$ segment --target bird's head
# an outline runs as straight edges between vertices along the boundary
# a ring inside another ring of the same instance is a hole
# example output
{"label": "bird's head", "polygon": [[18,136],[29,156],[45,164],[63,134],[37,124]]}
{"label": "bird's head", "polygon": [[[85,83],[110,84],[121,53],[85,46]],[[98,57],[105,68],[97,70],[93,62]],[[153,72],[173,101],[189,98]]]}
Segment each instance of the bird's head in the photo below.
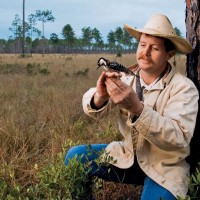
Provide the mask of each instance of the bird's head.
{"label": "bird's head", "polygon": [[98,66],[97,69],[102,66],[106,67],[107,65],[107,60],[104,58],[100,58],[97,63]]}

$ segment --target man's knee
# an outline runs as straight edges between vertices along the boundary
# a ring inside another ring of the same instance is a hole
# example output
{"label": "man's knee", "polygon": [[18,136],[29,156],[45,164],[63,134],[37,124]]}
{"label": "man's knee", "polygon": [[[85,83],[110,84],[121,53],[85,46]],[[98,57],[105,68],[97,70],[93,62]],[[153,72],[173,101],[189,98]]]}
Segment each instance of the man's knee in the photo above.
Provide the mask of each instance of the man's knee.
{"label": "man's knee", "polygon": [[81,160],[81,158],[83,158],[87,151],[86,149],[86,145],[77,145],[79,146],[74,146],[69,149],[67,153],[65,158],[65,162],[64,162],[66,166],[69,162],[69,160],[76,157],[76,158]]}

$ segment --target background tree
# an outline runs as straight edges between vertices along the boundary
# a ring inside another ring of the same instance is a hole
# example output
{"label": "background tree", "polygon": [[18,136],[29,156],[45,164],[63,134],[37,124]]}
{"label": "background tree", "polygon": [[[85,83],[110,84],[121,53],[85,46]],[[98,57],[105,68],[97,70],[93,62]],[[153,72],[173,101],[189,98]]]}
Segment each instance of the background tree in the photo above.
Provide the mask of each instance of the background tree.
{"label": "background tree", "polygon": [[16,14],[14,19],[11,25],[11,27],[9,27],[9,30],[12,31],[13,35],[14,36],[10,38],[12,39],[13,38],[15,42],[14,49],[15,53],[20,51],[21,47],[20,47],[22,36],[22,21],[18,14]]}
{"label": "background tree", "polygon": [[77,52],[79,52],[84,51],[84,47],[83,43],[82,38],[75,38],[75,42],[74,43],[76,51]]}
{"label": "background tree", "polygon": [[6,48],[6,40],[4,39],[0,39],[0,53],[4,53]]}
{"label": "background tree", "polygon": [[[191,1],[192,0],[186,0],[186,24],[187,38],[192,46],[193,50],[190,54],[187,55],[187,66],[186,71],[187,69],[187,76],[194,82],[199,92],[200,90],[200,39],[200,4],[199,0],[195,0]],[[197,162],[200,162],[200,136],[199,132],[200,128],[200,112],[198,112],[197,120],[193,138],[192,137],[191,146],[191,154],[188,160],[191,165],[191,173],[193,173],[194,172],[196,167],[199,167]],[[200,107],[200,102],[199,104],[199,109]]]}
{"label": "background tree", "polygon": [[112,52],[115,48],[116,41],[115,32],[114,31],[110,31],[107,36],[108,47],[111,49]]}
{"label": "background tree", "polygon": [[59,39],[57,34],[56,33],[52,33],[50,36],[50,40],[53,45],[57,45],[59,43]]}
{"label": "background tree", "polygon": [[104,46],[103,38],[102,37],[100,31],[96,28],[95,27],[92,31],[92,37],[93,35],[94,42],[93,46],[95,50],[98,50],[103,48]]}
{"label": "background tree", "polygon": [[11,27],[9,27],[9,30],[12,31],[14,38],[15,39],[20,38],[22,35],[22,21],[18,14],[16,14],[14,20],[12,22]]}
{"label": "background tree", "polygon": [[62,34],[63,36],[66,42],[67,49],[70,50],[72,50],[70,49],[74,46],[75,40],[75,34],[73,30],[73,29],[70,24],[67,24],[63,27],[61,35]]}
{"label": "background tree", "polygon": [[123,43],[125,49],[126,49],[128,48],[129,50],[134,49],[135,51],[134,47],[133,43],[134,45],[133,40],[134,40],[132,36],[124,29],[123,30],[123,39],[122,43]]}
{"label": "background tree", "polygon": [[176,26],[174,29],[176,33],[178,36],[182,36],[182,34],[180,30],[180,28],[179,30]]}
{"label": "background tree", "polygon": [[123,36],[124,33],[122,28],[121,27],[117,27],[115,31],[115,37],[117,44],[117,50],[120,51],[122,50],[123,38],[124,34]]}
{"label": "background tree", "polygon": [[82,28],[82,40],[84,47],[88,50],[90,50],[91,44],[92,46],[92,41],[93,37],[92,30],[90,27],[86,27]]}
{"label": "background tree", "polygon": [[59,52],[58,51],[58,48],[60,40],[59,39],[57,34],[56,33],[52,33],[50,36],[50,43],[52,47],[52,51],[50,52],[55,53]]}
{"label": "background tree", "polygon": [[[45,47],[49,54],[51,52],[58,53],[62,53],[66,52],[70,53],[74,52],[79,53],[83,53],[85,51],[93,53],[97,51],[103,51],[112,53],[116,53],[135,52],[137,45],[137,41],[130,35],[128,33],[124,28],[118,27],[113,31],[111,30],[106,37],[107,41],[104,40],[100,32],[97,28],[86,27],[82,28],[82,33],[81,37],[77,38],[73,29],[70,24],[67,24],[62,28],[61,33],[64,39],[59,39],[57,34],[53,33],[51,34],[49,39],[44,37],[44,24],[47,22],[52,22],[56,19],[52,15],[52,11],[44,11],[38,10],[33,14],[28,15],[28,19],[25,23],[26,48],[27,52],[44,53]],[[13,36],[6,43],[5,48],[1,48],[1,52],[3,49],[8,52],[20,52],[22,47],[20,44],[23,34],[22,20],[20,19],[19,15],[15,15],[15,19],[13,20],[12,25],[9,29],[13,32]],[[38,21],[42,21],[42,31],[39,30],[36,25]],[[175,29],[177,35],[182,36],[180,31],[176,26]]]}
{"label": "background tree", "polygon": [[45,40],[43,39],[45,39],[44,32],[44,24],[47,22],[54,22],[55,20],[54,16],[52,15],[52,11],[46,10],[40,11],[42,10],[36,10],[36,12],[35,16],[37,20],[42,22],[42,32],[43,46],[43,50],[42,50],[44,54],[44,44]]}
{"label": "background tree", "polygon": [[37,20],[42,22],[42,37],[45,38],[44,31],[44,24],[47,22],[54,22],[55,20],[54,16],[52,15],[52,11],[46,10],[40,11],[42,10],[36,10],[35,16]]}
{"label": "background tree", "polygon": [[36,28],[36,24],[37,20],[35,15],[34,14],[30,14],[28,17],[28,26],[27,35],[30,39],[28,41],[28,45],[29,43],[31,54],[33,50],[32,49],[32,44],[33,38],[34,36],[39,38],[41,36],[41,32],[40,30]]}

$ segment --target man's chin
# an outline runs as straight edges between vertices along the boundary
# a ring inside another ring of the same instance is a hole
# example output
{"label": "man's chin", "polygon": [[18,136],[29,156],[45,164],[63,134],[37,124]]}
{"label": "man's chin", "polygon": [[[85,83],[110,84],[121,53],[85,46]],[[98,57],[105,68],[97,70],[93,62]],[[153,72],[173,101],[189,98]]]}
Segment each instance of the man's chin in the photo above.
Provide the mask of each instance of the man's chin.
{"label": "man's chin", "polygon": [[152,66],[152,63],[148,61],[141,61],[137,64],[139,64],[140,68],[148,68]]}

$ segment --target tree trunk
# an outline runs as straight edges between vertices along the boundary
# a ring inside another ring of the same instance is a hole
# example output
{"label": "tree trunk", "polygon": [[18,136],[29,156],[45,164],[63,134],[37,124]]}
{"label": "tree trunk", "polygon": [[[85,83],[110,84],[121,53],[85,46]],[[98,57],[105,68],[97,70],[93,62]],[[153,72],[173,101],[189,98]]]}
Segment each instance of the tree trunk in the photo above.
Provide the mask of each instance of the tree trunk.
{"label": "tree trunk", "polygon": [[186,3],[186,24],[187,38],[192,46],[194,48],[193,49],[192,53],[188,54],[187,59],[187,76],[194,82],[198,89],[199,89],[200,73],[200,5],[199,0],[187,0]]}
{"label": "tree trunk", "polygon": [[[192,46],[193,47],[193,51],[189,54],[187,56],[187,77],[191,79],[194,83],[199,91],[200,91],[200,4],[199,0],[186,0],[186,24],[187,38]],[[191,173],[193,173],[197,167],[199,168],[198,162],[200,162],[200,112],[198,112],[197,120],[193,138],[192,137],[191,146],[191,155],[190,155],[188,160],[191,166]],[[199,106],[200,108],[200,102],[198,102]]]}
{"label": "tree trunk", "polygon": [[22,56],[25,57],[25,0],[23,0],[23,33],[22,46]]}

